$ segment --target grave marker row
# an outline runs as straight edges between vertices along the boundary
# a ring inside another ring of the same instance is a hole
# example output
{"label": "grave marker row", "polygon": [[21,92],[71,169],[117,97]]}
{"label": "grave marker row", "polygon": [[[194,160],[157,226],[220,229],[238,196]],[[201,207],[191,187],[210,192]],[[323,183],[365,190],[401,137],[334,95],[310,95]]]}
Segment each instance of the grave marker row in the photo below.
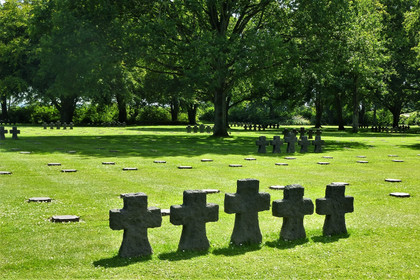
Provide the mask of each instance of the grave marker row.
{"label": "grave marker row", "polygon": [[[271,145],[273,148],[272,153],[281,153],[281,148],[284,143],[287,143],[286,153],[295,153],[295,144],[297,143],[301,147],[300,152],[303,153],[308,153],[308,147],[311,143],[308,139],[308,137],[303,135],[302,131],[299,141],[294,132],[287,132],[287,134],[284,138],[284,140],[281,139],[280,136],[275,136],[268,143],[265,136],[260,136],[256,143],[258,147],[258,153],[266,153],[266,146]],[[322,153],[322,146],[325,142],[321,138],[321,131],[318,130],[315,138],[312,142],[312,145],[314,145],[314,153]]]}
{"label": "grave marker row", "polygon": [[213,129],[213,128],[209,126],[206,126],[202,124],[199,126],[196,125],[192,127],[189,125],[186,127],[187,133],[192,133],[190,132],[199,133],[197,132],[204,133],[204,132],[211,133]]}
{"label": "grave marker row", "polygon": [[[147,228],[160,227],[162,222],[162,214],[160,209],[155,207],[147,207],[147,195],[143,193],[121,194],[124,204],[122,209],[110,210],[109,215],[110,228],[114,230],[124,230],[123,240],[119,252],[120,257],[133,257],[144,256],[152,254],[152,249],[148,240],[147,233]],[[235,222],[230,242],[236,245],[261,243],[262,239],[258,218],[258,212],[270,210],[270,194],[259,191],[259,181],[254,179],[237,180],[237,193],[225,193],[224,211],[229,214],[235,214]],[[200,190],[189,190],[183,192],[183,204],[170,206],[170,211],[165,210],[166,215],[170,215],[170,222],[175,225],[182,225],[183,227],[178,250],[207,250],[210,245],[206,235],[206,223],[218,221],[219,213],[219,205],[206,202],[206,191]],[[277,217],[283,217],[283,224],[280,233],[280,238],[287,240],[294,240],[306,237],[303,221],[304,216],[313,214],[314,206],[311,200],[303,197],[305,189],[299,185],[289,185],[284,188],[284,199],[273,201],[272,214]],[[345,184],[331,184],[326,187],[325,198],[316,199],[316,214],[326,215],[323,228],[323,235],[333,235],[347,233],[344,214],[353,212],[354,197],[345,196]]]}
{"label": "grave marker row", "polygon": [[20,134],[20,130],[18,130],[15,126],[10,130],[9,131],[7,130],[2,126],[0,128],[0,140],[4,140],[6,139],[5,134],[9,133],[12,134],[12,139],[14,140],[18,140],[18,134]]}

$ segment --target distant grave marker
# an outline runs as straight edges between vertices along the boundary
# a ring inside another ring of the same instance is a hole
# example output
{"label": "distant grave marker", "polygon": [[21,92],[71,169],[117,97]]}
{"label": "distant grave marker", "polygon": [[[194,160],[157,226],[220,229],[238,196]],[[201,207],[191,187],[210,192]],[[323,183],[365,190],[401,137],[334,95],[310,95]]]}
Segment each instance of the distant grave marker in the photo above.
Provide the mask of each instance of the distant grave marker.
{"label": "distant grave marker", "polygon": [[281,153],[281,146],[282,146],[284,142],[280,137],[281,136],[273,136],[273,140],[271,140],[269,141],[273,148],[272,153]]}
{"label": "distant grave marker", "polygon": [[331,156],[324,156],[321,158],[329,159],[333,159],[333,157]]}
{"label": "distant grave marker", "polygon": [[256,159],[257,158],[247,157],[249,158],[245,158],[244,160],[249,161],[255,161]]}
{"label": "distant grave marker", "polygon": [[277,185],[272,185],[274,186],[270,186],[269,189],[276,190],[284,190],[285,186]]}
{"label": "distant grave marker", "polygon": [[47,166],[61,166],[61,163],[47,163]]}
{"label": "distant grave marker", "polygon": [[51,221],[57,223],[63,223],[74,222],[78,222],[80,221],[80,217],[75,215],[56,215],[51,217]]}
{"label": "distant grave marker", "polygon": [[308,140],[307,136],[303,136],[303,134],[298,141],[298,145],[301,147],[300,152],[301,153],[307,153],[308,151],[308,146],[310,145],[310,141]]}
{"label": "distant grave marker", "polygon": [[317,164],[322,165],[328,165],[331,163],[329,162],[317,162]]}
{"label": "distant grave marker", "polygon": [[404,162],[404,160],[392,160],[392,162]]}
{"label": "distant grave marker", "polygon": [[31,154],[31,152],[27,151],[24,151],[20,152],[20,154]]}
{"label": "distant grave marker", "polygon": [[126,167],[121,170],[125,171],[134,171],[139,170],[135,167]]}
{"label": "distant grave marker", "polygon": [[322,146],[325,142],[325,141],[321,139],[321,133],[323,133],[319,130],[317,130],[316,133],[315,139],[312,143],[314,146],[314,152],[317,153],[321,153],[322,151]]}
{"label": "distant grave marker", "polygon": [[78,171],[75,169],[62,169],[61,172],[66,173],[73,173]]}
{"label": "distant grave marker", "polygon": [[9,133],[8,132],[8,130],[4,130],[6,129],[2,126],[0,128],[0,140],[5,140],[5,134]]}
{"label": "distant grave marker", "polygon": [[229,164],[229,167],[235,167],[233,168],[239,167],[243,167],[243,165],[239,164]]}
{"label": "distant grave marker", "polygon": [[220,190],[216,189],[203,189],[202,191],[208,194],[211,194],[220,193]]}
{"label": "distant grave marker", "polygon": [[213,162],[213,159],[201,159],[201,162]]}
{"label": "distant grave marker", "polygon": [[384,180],[387,182],[389,182],[393,183],[398,182],[402,182],[402,180],[401,179],[397,179],[389,178]]}
{"label": "distant grave marker", "polygon": [[0,175],[11,175],[12,173],[13,172],[5,171],[0,171]]}
{"label": "distant grave marker", "polygon": [[153,161],[154,163],[163,164],[167,162],[163,160],[162,160],[155,160]]}
{"label": "distant grave marker", "polygon": [[204,124],[200,124],[199,128],[200,132],[200,133],[204,133],[205,131],[205,125]]}
{"label": "distant grave marker", "polygon": [[256,141],[256,145],[258,145],[258,153],[266,153],[266,145],[267,147],[269,143],[266,141],[266,137],[264,136],[260,136],[258,140]]}
{"label": "distant grave marker", "polygon": [[14,126],[12,130],[11,130],[8,132],[12,134],[12,139],[14,140],[18,140],[18,134],[20,134],[20,130],[16,129],[18,128]]}
{"label": "distant grave marker", "polygon": [[53,200],[49,197],[31,197],[33,198],[29,198],[28,201],[29,202],[43,202],[47,203],[52,201]]}
{"label": "distant grave marker", "polygon": [[102,162],[102,165],[114,165],[117,163],[113,162]]}
{"label": "distant grave marker", "polygon": [[399,192],[396,192],[388,194],[391,196],[403,198],[408,197],[410,197],[410,194],[408,193]]}
{"label": "distant grave marker", "polygon": [[298,140],[296,136],[293,132],[289,132],[285,138],[284,137],[284,141],[287,143],[287,153],[295,153],[295,144]]}
{"label": "distant grave marker", "polygon": [[357,158],[366,158],[366,156],[357,156]]}
{"label": "distant grave marker", "polygon": [[286,157],[284,159],[290,160],[294,160],[297,158],[295,157]]}
{"label": "distant grave marker", "polygon": [[356,162],[359,163],[366,164],[370,162],[366,161],[360,160]]}
{"label": "distant grave marker", "polygon": [[275,163],[276,166],[288,166],[288,163]]}
{"label": "distant grave marker", "polygon": [[192,166],[178,166],[178,169],[192,169]]}

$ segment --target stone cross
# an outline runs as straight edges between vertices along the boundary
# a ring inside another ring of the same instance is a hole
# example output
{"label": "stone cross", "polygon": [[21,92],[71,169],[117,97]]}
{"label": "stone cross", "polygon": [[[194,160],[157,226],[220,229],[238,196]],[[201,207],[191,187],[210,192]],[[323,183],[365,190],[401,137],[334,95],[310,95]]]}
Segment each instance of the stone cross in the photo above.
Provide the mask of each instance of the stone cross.
{"label": "stone cross", "polygon": [[67,128],[67,123],[65,121],[63,124],[63,129],[66,130]]}
{"label": "stone cross", "polygon": [[258,145],[258,153],[266,153],[266,145],[267,147],[269,143],[266,141],[266,137],[265,136],[261,136],[260,135],[259,140],[256,141],[256,145]]}
{"label": "stone cross", "polygon": [[75,123],[71,122],[69,124],[70,129],[72,130],[74,126],[74,124]]}
{"label": "stone cross", "polygon": [[298,142],[298,143],[301,147],[300,152],[303,153],[307,153],[308,151],[308,146],[310,145],[310,141],[309,141],[307,136],[301,136],[301,138]]}
{"label": "stone cross", "polygon": [[56,126],[56,127],[59,131],[61,125],[60,121],[57,121]]}
{"label": "stone cross", "polygon": [[313,131],[314,130],[310,129],[308,131],[308,139],[313,139]]}
{"label": "stone cross", "polygon": [[283,140],[281,140],[280,136],[273,136],[273,140],[270,140],[270,145],[274,146],[273,147],[273,149],[272,153],[281,153],[281,147],[283,144],[284,143]]}
{"label": "stone cross", "polygon": [[259,193],[259,181],[255,179],[237,180],[237,193],[234,194],[230,193],[225,193],[224,211],[229,214],[235,213],[235,223],[231,239],[231,243],[238,245],[256,243],[261,243],[262,239],[258,218],[258,212],[268,210],[270,209],[270,194],[266,193]]}
{"label": "stone cross", "polygon": [[281,200],[277,200],[273,201],[272,206],[272,210],[273,216],[279,217],[283,217],[283,223],[280,234],[280,238],[287,240],[295,240],[307,237],[306,235],[303,223],[304,216],[313,214],[314,210],[314,206],[312,200],[307,198],[303,198],[304,192],[304,188],[299,185],[289,185],[284,188],[284,198]]}
{"label": "stone cross", "polygon": [[287,149],[287,153],[295,153],[295,144],[298,140],[295,134],[291,132],[285,137],[285,142],[288,144]]}
{"label": "stone cross", "polygon": [[193,128],[193,132],[196,133],[198,132],[198,127],[196,124]]}
{"label": "stone cross", "polygon": [[46,129],[47,129],[47,123],[45,122],[43,122],[43,128]]}
{"label": "stone cross", "polygon": [[8,132],[8,130],[4,130],[6,129],[2,126],[0,128],[0,140],[5,140],[5,134],[9,133]]}
{"label": "stone cross", "polygon": [[350,196],[345,196],[345,184],[333,184],[327,185],[325,198],[316,199],[316,213],[320,215],[326,215],[323,228],[323,234],[327,236],[334,235],[342,234],[346,234],[347,232],[345,220],[345,213],[350,213],[354,211],[354,198]]}
{"label": "stone cross", "polygon": [[8,132],[12,134],[12,139],[14,140],[18,140],[18,134],[20,134],[20,130],[17,129],[17,127],[13,127],[13,129]]}
{"label": "stone cross", "polygon": [[300,138],[302,138],[306,132],[305,128],[303,127],[301,127],[299,132],[300,134]]}
{"label": "stone cross", "polygon": [[289,131],[286,127],[283,132],[284,139],[285,138],[288,136],[289,132]]}
{"label": "stone cross", "polygon": [[192,129],[190,125],[189,125],[186,127],[187,133],[191,133]]}
{"label": "stone cross", "polygon": [[244,128],[244,130],[247,130],[247,125],[245,123]]}
{"label": "stone cross", "polygon": [[215,204],[210,204],[206,202],[206,193],[202,190],[188,190],[183,193],[183,205],[174,205],[170,207],[170,222],[175,225],[183,225],[182,232],[178,248],[180,250],[207,250],[210,246],[209,242],[206,235],[206,222],[214,222],[218,221],[219,205]]}
{"label": "stone cross", "polygon": [[118,209],[110,210],[109,217],[110,228],[114,230],[124,230],[123,239],[119,252],[119,256],[125,258],[152,255],[152,249],[148,240],[147,233],[147,228],[160,227],[162,222],[161,209],[154,207],[147,208],[147,195],[143,193],[132,193],[130,194],[122,194],[120,198],[123,198],[124,204],[123,209]]}
{"label": "stone cross", "polygon": [[205,125],[204,124],[200,124],[199,128],[200,132],[200,133],[204,133],[205,131]]}
{"label": "stone cross", "polygon": [[209,126],[206,127],[206,132],[209,133],[213,132],[212,131],[212,128]]}
{"label": "stone cross", "polygon": [[321,140],[321,137],[319,129],[317,132],[317,136],[316,134],[315,139],[316,140],[312,141],[312,143],[314,146],[314,152],[317,153],[321,153],[322,151],[322,145],[324,144],[324,140]]}
{"label": "stone cross", "polygon": [[54,129],[54,123],[52,121],[50,124],[50,129]]}

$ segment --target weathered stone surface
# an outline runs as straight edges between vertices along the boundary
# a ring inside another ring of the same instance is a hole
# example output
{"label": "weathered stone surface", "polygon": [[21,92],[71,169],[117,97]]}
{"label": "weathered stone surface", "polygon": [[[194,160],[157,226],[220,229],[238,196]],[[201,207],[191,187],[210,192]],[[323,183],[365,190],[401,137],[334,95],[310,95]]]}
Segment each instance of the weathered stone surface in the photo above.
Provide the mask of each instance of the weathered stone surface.
{"label": "weathered stone surface", "polygon": [[346,182],[333,182],[330,184],[335,185],[345,185],[346,186],[350,184]]}
{"label": "weathered stone surface", "polygon": [[366,158],[366,156],[357,156],[357,158]]}
{"label": "weathered stone surface", "polygon": [[283,217],[283,223],[280,234],[280,238],[287,240],[295,240],[305,238],[306,234],[303,223],[304,216],[313,214],[314,210],[314,206],[312,200],[307,198],[303,198],[304,192],[304,188],[299,185],[289,185],[284,188],[284,198],[281,200],[277,200],[273,201],[272,208],[272,212],[273,216],[279,217]]}
{"label": "weathered stone surface", "polygon": [[390,193],[390,196],[405,198],[406,197],[410,197],[410,194],[409,193],[395,192],[394,193]]}
{"label": "weathered stone surface", "polygon": [[189,125],[186,127],[187,133],[191,133],[192,129],[193,128]]}
{"label": "weathered stone surface", "polygon": [[178,166],[178,169],[192,169],[192,166]]}
{"label": "weathered stone surface", "polygon": [[229,167],[244,167],[240,164],[229,164]]}
{"label": "weathered stone surface", "polygon": [[161,209],[161,215],[164,216],[170,216],[170,209]]}
{"label": "weathered stone surface", "polygon": [[72,151],[68,151],[67,153],[72,154],[74,154],[78,151],[70,150]]}
{"label": "weathered stone surface", "polygon": [[0,175],[11,175],[12,173],[13,172],[5,171],[0,171]]}
{"label": "weathered stone surface", "polygon": [[288,166],[288,163],[275,163],[276,166]]}
{"label": "weathered stone surface", "polygon": [[333,159],[333,157],[331,156],[324,156],[321,158],[329,159]]}
{"label": "weathered stone surface", "polygon": [[282,146],[284,142],[280,137],[281,136],[273,136],[273,140],[270,140],[270,146],[271,144],[273,148],[272,153],[281,153],[281,146]]}
{"label": "weathered stone surface", "polygon": [[124,203],[123,209],[114,209],[109,211],[109,224],[111,229],[116,230],[124,230],[123,239],[119,252],[119,256],[125,258],[152,255],[152,249],[149,242],[147,232],[148,228],[160,227],[162,222],[161,209],[154,207],[147,207],[147,195],[143,193],[131,193],[129,194],[122,194],[121,197],[123,199]]}
{"label": "weathered stone surface", "polygon": [[317,130],[316,134],[315,139],[312,143],[314,146],[314,152],[317,153],[321,153],[322,151],[322,146],[325,142],[325,141],[321,139],[321,131]]}
{"label": "weathered stone surface", "polygon": [[202,191],[206,193],[207,194],[221,193],[220,192],[220,190],[216,189],[203,189]]}
{"label": "weathered stone surface", "polygon": [[404,160],[392,160],[392,162],[404,162]]}
{"label": "weathered stone surface", "polygon": [[61,163],[47,163],[47,166],[61,166]]}
{"label": "weathered stone surface", "polygon": [[398,157],[398,155],[388,155],[388,157]]}
{"label": "weathered stone surface", "polygon": [[102,162],[102,165],[114,165],[117,163],[113,162]]}
{"label": "weathered stone surface", "polygon": [[255,179],[237,180],[237,193],[234,194],[230,193],[225,193],[224,211],[229,214],[235,214],[235,223],[231,239],[231,243],[237,245],[257,243],[261,243],[262,239],[258,218],[258,212],[268,210],[270,209],[270,194],[266,193],[259,193],[259,181]]}
{"label": "weathered stone surface", "polygon": [[61,172],[66,173],[73,173],[78,171],[75,169],[62,169]]}
{"label": "weathered stone surface", "polygon": [[361,161],[357,161],[357,163],[362,163],[363,164],[370,163],[367,161],[363,161],[359,160]]}
{"label": "weathered stone surface", "polygon": [[285,138],[284,137],[284,142],[287,143],[287,148],[286,152],[289,153],[295,153],[295,144],[298,140],[296,136],[293,132],[289,132]]}
{"label": "weathered stone surface", "polygon": [[155,163],[163,164],[167,162],[166,161],[162,160],[154,160],[154,164]]}
{"label": "weathered stone surface", "polygon": [[266,145],[267,147],[269,143],[266,141],[266,137],[264,136],[260,136],[258,140],[256,141],[256,145],[258,145],[258,153],[266,153]]}
{"label": "weathered stone surface", "polygon": [[170,222],[175,225],[183,225],[182,232],[178,248],[180,250],[207,250],[210,245],[206,235],[206,222],[214,222],[218,221],[219,206],[215,204],[206,203],[206,193],[201,190],[189,190],[183,193],[183,205],[173,205],[170,209]]}
{"label": "weathered stone surface", "polygon": [[300,140],[298,141],[298,145],[301,147],[300,152],[301,153],[307,153],[308,151],[308,146],[310,145],[310,141],[308,140],[307,136],[301,136]]}
{"label": "weathered stone surface", "polygon": [[294,160],[297,158],[295,157],[286,157],[284,159],[290,160]]}
{"label": "weathered stone surface", "polygon": [[79,222],[80,218],[79,216],[73,215],[54,215],[56,216],[52,216],[51,221],[54,222],[58,223],[73,222]]}
{"label": "weathered stone surface", "polygon": [[316,164],[323,165],[328,165],[331,163],[327,162],[319,162]]}
{"label": "weathered stone surface", "polygon": [[20,152],[20,154],[31,154],[31,152],[27,151],[24,151]]}
{"label": "weathered stone surface", "polygon": [[51,202],[52,200],[51,198],[47,197],[31,197],[33,198],[29,198],[28,201],[29,202]]}
{"label": "weathered stone surface", "polygon": [[325,198],[316,199],[316,213],[320,215],[326,215],[323,228],[323,234],[327,236],[334,235],[342,234],[346,234],[347,232],[345,220],[345,214],[350,213],[354,211],[354,198],[350,196],[345,196],[345,185],[329,184],[331,185],[327,185]]}
{"label": "weathered stone surface", "polygon": [[249,161],[255,161],[256,159],[257,158],[247,157],[249,158],[245,158],[244,160]]}
{"label": "weathered stone surface", "polygon": [[387,182],[392,182],[393,183],[398,182],[402,182],[402,180],[401,179],[397,179],[389,178],[384,180]]}
{"label": "weathered stone surface", "polygon": [[6,130],[3,126],[0,126],[0,140],[5,140],[5,134],[9,133],[8,132],[8,130]]}
{"label": "weathered stone surface", "polygon": [[201,159],[201,162],[213,162],[213,159]]}

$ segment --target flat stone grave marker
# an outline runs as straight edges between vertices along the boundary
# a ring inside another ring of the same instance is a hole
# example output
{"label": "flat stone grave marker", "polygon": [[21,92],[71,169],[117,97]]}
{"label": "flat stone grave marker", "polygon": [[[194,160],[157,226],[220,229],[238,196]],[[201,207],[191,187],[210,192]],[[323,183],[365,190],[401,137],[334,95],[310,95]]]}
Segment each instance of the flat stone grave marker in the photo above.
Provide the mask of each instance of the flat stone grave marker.
{"label": "flat stone grave marker", "polygon": [[118,150],[109,150],[109,152],[114,153],[118,153],[120,151]]}
{"label": "flat stone grave marker", "polygon": [[163,164],[167,162],[163,160],[162,160],[154,160],[154,163],[158,163]]}
{"label": "flat stone grave marker", "polygon": [[358,158],[366,158],[366,156],[355,156]]}
{"label": "flat stone grave marker", "polygon": [[170,216],[170,209],[161,209],[161,215],[164,216]]}
{"label": "flat stone grave marker", "polygon": [[20,152],[20,154],[31,154],[31,152],[27,151],[24,151]]}
{"label": "flat stone grave marker", "polygon": [[47,163],[47,166],[61,166],[61,163]]}
{"label": "flat stone grave marker", "polygon": [[255,161],[256,159],[257,158],[247,157],[249,158],[245,158],[244,160],[249,161]]}
{"label": "flat stone grave marker", "polygon": [[387,182],[393,182],[391,183],[398,182],[402,182],[402,180],[401,179],[397,179],[389,178],[384,180]]}
{"label": "flat stone grave marker", "polygon": [[320,215],[326,215],[324,222],[323,229],[323,235],[328,236],[342,234],[346,234],[347,232],[345,220],[345,214],[350,213],[354,211],[354,198],[350,196],[345,196],[345,185],[333,185],[331,184],[326,187],[325,197],[323,198],[316,199],[316,213]]}
{"label": "flat stone grave marker", "polygon": [[333,159],[333,157],[331,156],[324,156],[321,158],[329,159]]}
{"label": "flat stone grave marker", "polygon": [[285,157],[285,159],[290,160],[294,160],[297,158],[295,157]]}
{"label": "flat stone grave marker", "polygon": [[270,186],[269,189],[276,190],[284,190],[285,186],[277,185],[272,185],[274,186]]}
{"label": "flat stone grave marker", "polygon": [[102,165],[114,165],[117,163],[113,162],[102,162]]}
{"label": "flat stone grave marker", "polygon": [[225,193],[224,210],[227,214],[235,214],[235,222],[233,231],[231,237],[231,243],[237,245],[250,244],[254,243],[259,244],[262,240],[262,236],[259,225],[258,214],[261,211],[265,211],[270,209],[270,194],[268,193],[259,192],[259,181],[255,179],[246,179],[242,180],[237,180],[237,193]]}
{"label": "flat stone grave marker", "polygon": [[71,154],[75,154],[77,152],[75,151],[68,151],[67,153]]}
{"label": "flat stone grave marker", "polygon": [[216,189],[203,189],[202,191],[208,194],[220,193],[220,190]]}
{"label": "flat stone grave marker", "polygon": [[405,197],[410,197],[410,194],[408,193],[399,192],[396,192],[388,194],[391,196],[404,198]]}
{"label": "flat stone grave marker", "polygon": [[73,215],[54,215],[56,216],[52,216],[51,219],[52,222],[60,223],[75,222],[79,222],[80,218],[79,216]]}
{"label": "flat stone grave marker", "polygon": [[388,157],[398,157],[398,155],[388,155]]}
{"label": "flat stone grave marker", "polygon": [[14,151],[19,151],[21,149],[17,148],[12,148],[9,150]]}
{"label": "flat stone grave marker", "polygon": [[213,159],[201,159],[201,162],[213,162]]}
{"label": "flat stone grave marker", "polygon": [[323,165],[328,165],[331,163],[327,162],[319,162],[316,164]]}
{"label": "flat stone grave marker", "polygon": [[75,169],[62,169],[61,172],[66,173],[73,173],[78,171]]}
{"label": "flat stone grave marker", "polygon": [[275,163],[276,166],[288,166],[288,163]]}
{"label": "flat stone grave marker", "polygon": [[4,171],[0,171],[0,175],[11,175],[12,173],[13,172]]}
{"label": "flat stone grave marker", "polygon": [[218,221],[219,215],[219,205],[206,202],[206,193],[201,190],[188,190],[183,193],[183,205],[172,205],[170,208],[171,215],[170,216],[170,222],[175,225],[182,225],[183,227],[178,249],[181,250],[205,250],[209,248],[210,244],[206,235],[206,223]]}
{"label": "flat stone grave marker", "polygon": [[404,160],[392,160],[392,162],[404,162]]}
{"label": "flat stone grave marker", "polygon": [[192,166],[178,166],[178,169],[192,169]]}
{"label": "flat stone grave marker", "polygon": [[28,201],[29,202],[45,202],[47,203],[52,201],[52,199],[48,197],[31,197],[33,198],[29,198]]}
{"label": "flat stone grave marker", "polygon": [[330,184],[335,185],[345,185],[346,186],[350,184],[346,182],[333,182]]}
{"label": "flat stone grave marker", "polygon": [[243,165],[239,164],[229,164],[229,167],[243,167]]}
{"label": "flat stone grave marker", "polygon": [[301,239],[306,237],[306,233],[303,224],[304,216],[313,214],[314,210],[314,205],[311,199],[303,198],[304,192],[304,188],[299,185],[287,185],[284,190],[284,198],[280,200],[273,201],[272,206],[272,213],[274,217],[283,217],[283,222],[280,234],[280,238],[286,240],[294,240]]}
{"label": "flat stone grave marker", "polygon": [[119,256],[124,258],[137,257],[151,255],[153,251],[150,245],[147,234],[148,228],[152,228],[161,227],[162,219],[161,209],[154,207],[147,207],[147,195],[143,193],[127,193],[120,196],[123,200],[124,205],[122,209],[113,209],[109,211],[109,225],[112,230],[124,230],[123,239],[119,251]]}
{"label": "flat stone grave marker", "polygon": [[123,171],[134,171],[139,170],[135,167],[127,167],[123,168]]}
{"label": "flat stone grave marker", "polygon": [[357,161],[357,163],[361,163],[364,164],[368,163],[368,161],[364,161],[360,160],[361,161]]}

